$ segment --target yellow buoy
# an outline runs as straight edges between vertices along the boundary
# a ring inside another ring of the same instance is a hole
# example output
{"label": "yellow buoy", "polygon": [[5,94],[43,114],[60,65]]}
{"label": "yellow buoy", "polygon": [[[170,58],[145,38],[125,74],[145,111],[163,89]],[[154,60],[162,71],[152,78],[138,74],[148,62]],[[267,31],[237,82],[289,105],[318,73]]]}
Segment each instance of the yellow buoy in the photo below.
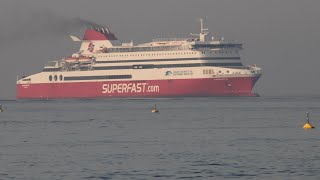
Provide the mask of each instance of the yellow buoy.
{"label": "yellow buoy", "polygon": [[154,113],[158,113],[159,112],[156,106],[156,103],[154,107],[155,108],[152,108],[151,112]]}
{"label": "yellow buoy", "polygon": [[309,118],[309,112],[307,112],[307,123],[302,127],[305,129],[311,129],[316,128],[310,123]]}
{"label": "yellow buoy", "polygon": [[311,123],[306,123],[303,127],[305,129],[311,129],[315,127],[310,124]]}

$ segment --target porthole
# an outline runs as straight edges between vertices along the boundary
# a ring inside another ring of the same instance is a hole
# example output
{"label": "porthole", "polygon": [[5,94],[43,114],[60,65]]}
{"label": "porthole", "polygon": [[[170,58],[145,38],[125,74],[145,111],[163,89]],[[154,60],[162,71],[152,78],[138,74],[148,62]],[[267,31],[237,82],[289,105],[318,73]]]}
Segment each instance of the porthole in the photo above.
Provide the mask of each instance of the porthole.
{"label": "porthole", "polygon": [[49,77],[49,81],[52,81],[52,76],[50,75]]}
{"label": "porthole", "polygon": [[56,74],[54,77],[55,82],[56,81],[57,81],[58,78]]}
{"label": "porthole", "polygon": [[63,79],[63,76],[61,74],[59,77],[60,81],[64,80]]}

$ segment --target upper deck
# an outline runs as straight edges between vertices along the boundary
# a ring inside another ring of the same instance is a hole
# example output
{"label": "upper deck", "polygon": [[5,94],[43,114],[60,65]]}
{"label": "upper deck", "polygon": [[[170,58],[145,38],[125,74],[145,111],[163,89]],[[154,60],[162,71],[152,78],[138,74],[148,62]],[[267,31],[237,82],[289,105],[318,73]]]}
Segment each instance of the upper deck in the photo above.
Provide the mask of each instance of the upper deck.
{"label": "upper deck", "polygon": [[206,50],[211,50],[228,49],[233,50],[233,49],[237,50],[241,50],[243,45],[242,44],[237,42],[215,41],[211,41],[205,42],[195,41],[188,39],[187,39],[183,41],[175,41],[173,40],[165,41],[162,39],[157,39],[162,41],[153,41],[149,43],[146,43],[135,46],[130,46],[126,45],[120,46],[115,46],[103,49],[97,53],[107,53],[134,52],[155,51],[167,51],[188,50],[193,50],[197,51]]}
{"label": "upper deck", "polygon": [[56,71],[57,69],[61,71],[86,70],[94,70],[95,67],[108,65],[116,67],[120,64],[125,66],[138,65],[142,63],[157,64],[161,63],[161,67],[166,67],[166,64],[175,64],[179,67],[182,64],[198,63],[221,66],[242,66],[239,52],[242,48],[242,44],[235,41],[225,41],[224,38],[218,38],[211,36],[207,28],[204,28],[202,20],[201,23],[201,30],[199,34],[190,34],[196,36],[192,38],[160,38],[154,39],[150,42],[134,45],[133,42],[119,44],[117,38],[109,38],[111,37],[115,37],[108,28],[96,27],[91,27],[89,31],[85,33],[85,37],[82,42],[80,51],[72,55],[72,57],[66,58],[54,65],[59,67],[47,66],[45,67],[44,71]]}

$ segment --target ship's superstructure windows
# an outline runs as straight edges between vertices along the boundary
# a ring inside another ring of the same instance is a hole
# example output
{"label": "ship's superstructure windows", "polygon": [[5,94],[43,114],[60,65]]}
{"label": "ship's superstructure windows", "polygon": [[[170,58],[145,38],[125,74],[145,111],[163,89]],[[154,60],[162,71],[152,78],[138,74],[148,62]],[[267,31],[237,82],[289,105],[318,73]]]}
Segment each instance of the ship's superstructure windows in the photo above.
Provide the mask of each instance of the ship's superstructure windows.
{"label": "ship's superstructure windows", "polygon": [[132,68],[135,69],[149,69],[154,68],[154,65],[153,64],[150,64],[146,65],[133,65]]}
{"label": "ship's superstructure windows", "polygon": [[56,81],[57,81],[58,78],[56,74],[54,77],[55,82]]}
{"label": "ship's superstructure windows", "polygon": [[61,74],[59,77],[60,81],[64,80],[63,79],[63,76]]}
{"label": "ship's superstructure windows", "polygon": [[192,46],[194,47],[192,48],[197,49],[201,48],[216,49],[220,49],[235,48],[242,49],[242,44],[197,44]]}
{"label": "ship's superstructure windows", "polygon": [[[150,51],[169,51],[184,50],[188,50],[190,49],[188,45],[174,45],[170,46],[148,46],[130,47],[114,47],[108,48],[108,52],[110,53],[133,52]],[[145,55],[149,55],[151,54],[147,54]]]}
{"label": "ship's superstructure windows", "polygon": [[49,72],[60,71],[60,68],[45,68],[44,67],[43,72]]}
{"label": "ship's superstructure windows", "polygon": [[212,69],[204,69],[203,72],[204,75],[208,75],[209,73],[209,75],[214,74],[214,70]]}
{"label": "ship's superstructure windows", "polygon": [[146,59],[128,60],[120,60],[102,61],[98,61],[94,62],[97,64],[106,63],[122,63],[133,62],[131,63],[138,62],[158,62],[163,61],[167,62],[174,61],[179,61],[196,60],[200,60],[198,61],[205,60],[240,60],[240,57],[202,57],[198,58],[187,58],[169,59]]}
{"label": "ship's superstructure windows", "polygon": [[49,81],[52,81],[52,75],[49,76]]}
{"label": "ship's superstructure windows", "polygon": [[211,66],[219,66],[226,67],[233,66],[235,67],[242,66],[242,63],[192,63],[188,64],[159,64],[155,65],[151,64],[147,65],[142,65],[124,66],[105,66],[93,67],[94,70],[106,70],[123,69],[144,69],[163,68],[171,68],[188,67],[192,67]]}
{"label": "ship's superstructure windows", "polygon": [[94,70],[107,70],[122,69],[132,69],[132,66],[105,66],[103,67],[93,67]]}
{"label": "ship's superstructure windows", "polygon": [[106,75],[102,76],[73,76],[65,77],[64,79],[65,81],[82,80],[99,80],[116,79],[132,79],[132,75]]}

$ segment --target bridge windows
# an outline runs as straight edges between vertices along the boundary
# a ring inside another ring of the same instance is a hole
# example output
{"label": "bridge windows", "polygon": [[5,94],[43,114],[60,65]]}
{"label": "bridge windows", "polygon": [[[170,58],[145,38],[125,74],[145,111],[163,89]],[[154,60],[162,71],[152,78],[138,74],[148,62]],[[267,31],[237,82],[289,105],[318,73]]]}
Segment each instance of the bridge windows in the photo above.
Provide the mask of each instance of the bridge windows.
{"label": "bridge windows", "polygon": [[214,69],[203,69],[203,74],[205,75],[209,75],[214,74]]}

